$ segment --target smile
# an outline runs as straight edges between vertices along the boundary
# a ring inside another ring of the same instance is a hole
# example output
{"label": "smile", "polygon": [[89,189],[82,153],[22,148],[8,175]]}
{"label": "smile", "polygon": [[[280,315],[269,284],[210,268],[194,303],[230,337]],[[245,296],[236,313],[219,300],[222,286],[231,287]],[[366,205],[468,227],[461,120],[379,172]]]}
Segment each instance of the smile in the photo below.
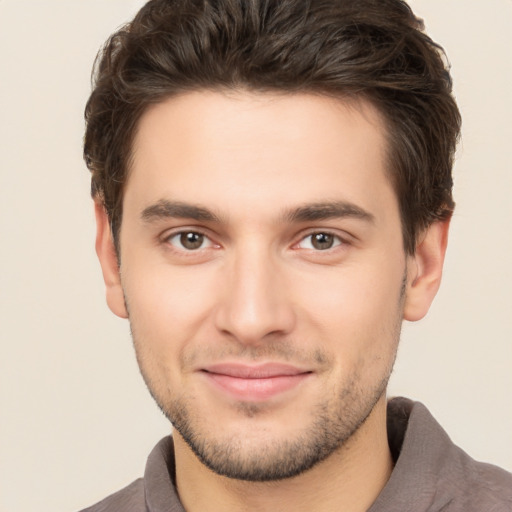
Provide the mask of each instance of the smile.
{"label": "smile", "polygon": [[267,400],[295,388],[312,375],[312,371],[307,371],[288,365],[272,363],[255,366],[236,364],[228,364],[214,365],[201,370],[208,382],[218,390],[238,400],[260,402]]}

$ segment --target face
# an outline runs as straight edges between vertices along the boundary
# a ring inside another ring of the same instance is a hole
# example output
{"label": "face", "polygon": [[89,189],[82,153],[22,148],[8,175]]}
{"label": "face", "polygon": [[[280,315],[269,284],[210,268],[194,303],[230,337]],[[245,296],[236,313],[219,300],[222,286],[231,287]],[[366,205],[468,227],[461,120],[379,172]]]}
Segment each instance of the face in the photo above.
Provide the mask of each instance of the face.
{"label": "face", "polygon": [[409,283],[411,263],[404,253],[397,199],[385,171],[385,131],[378,113],[366,102],[350,103],[313,95],[226,94],[194,91],[152,107],[141,120],[134,146],[133,165],[125,191],[120,239],[121,265],[117,278],[113,269],[108,303],[119,316],[129,316],[139,365],[152,395],[178,431],[175,437],[213,471],[236,479],[269,480],[295,476],[332,454],[350,439],[385,396],[385,389],[394,361]]}

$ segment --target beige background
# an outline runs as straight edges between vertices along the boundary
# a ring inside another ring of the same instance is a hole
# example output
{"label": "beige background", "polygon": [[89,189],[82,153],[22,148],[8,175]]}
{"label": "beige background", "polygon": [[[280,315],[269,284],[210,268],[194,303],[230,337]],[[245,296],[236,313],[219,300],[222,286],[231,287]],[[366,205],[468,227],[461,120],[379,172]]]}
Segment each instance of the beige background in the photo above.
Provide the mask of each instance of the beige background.
{"label": "beige background", "polygon": [[[89,73],[96,50],[113,29],[130,18],[140,2],[121,0],[0,0],[0,227],[1,231],[0,302],[1,355],[0,367],[0,511],[73,511],[92,503],[141,475],[149,449],[170,429],[145,390],[135,363],[127,324],[111,315],[105,304],[100,273],[93,249],[93,221],[87,172],[81,160],[82,112],[89,90]],[[411,396],[426,403],[456,442],[474,456],[512,469],[512,264],[512,168],[511,164],[512,126],[512,0],[416,0],[411,2],[425,19],[430,33],[445,46],[452,62],[457,95],[464,117],[464,141],[459,151],[456,169],[457,212],[454,218],[443,287],[426,321],[406,327],[390,393]]]}

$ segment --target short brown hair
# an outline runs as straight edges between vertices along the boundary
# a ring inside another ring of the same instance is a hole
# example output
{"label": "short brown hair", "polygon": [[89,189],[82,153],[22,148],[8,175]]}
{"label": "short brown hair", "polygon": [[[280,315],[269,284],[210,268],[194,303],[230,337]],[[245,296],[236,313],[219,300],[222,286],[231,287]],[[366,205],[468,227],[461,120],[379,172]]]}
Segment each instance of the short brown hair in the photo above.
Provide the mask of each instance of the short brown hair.
{"label": "short brown hair", "polygon": [[404,244],[407,252],[414,253],[418,233],[433,222],[449,218],[453,210],[451,170],[462,120],[451,92],[452,84],[442,49],[423,32],[423,24],[402,0],[150,0],[139,12],[133,21],[112,35],[97,57],[94,74],[94,87],[86,108],[85,161],[92,174],[92,195],[102,201],[108,215],[116,244],[121,223],[123,187],[127,179],[132,145],[139,119],[148,107],[178,93],[195,90],[249,89],[255,91],[311,92],[342,97],[360,97],[372,101],[386,121],[388,144],[388,167],[400,206]]}

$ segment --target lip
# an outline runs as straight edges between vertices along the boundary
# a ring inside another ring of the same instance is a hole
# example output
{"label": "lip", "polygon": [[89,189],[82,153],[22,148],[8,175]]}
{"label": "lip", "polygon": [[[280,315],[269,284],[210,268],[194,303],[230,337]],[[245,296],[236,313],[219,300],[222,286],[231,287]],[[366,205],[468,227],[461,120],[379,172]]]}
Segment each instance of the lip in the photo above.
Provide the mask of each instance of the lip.
{"label": "lip", "polygon": [[269,363],[257,365],[250,365],[234,363],[212,365],[202,369],[201,372],[210,384],[222,392],[238,400],[257,402],[268,400],[295,388],[312,375],[311,371],[301,369],[291,365],[278,363]]}

